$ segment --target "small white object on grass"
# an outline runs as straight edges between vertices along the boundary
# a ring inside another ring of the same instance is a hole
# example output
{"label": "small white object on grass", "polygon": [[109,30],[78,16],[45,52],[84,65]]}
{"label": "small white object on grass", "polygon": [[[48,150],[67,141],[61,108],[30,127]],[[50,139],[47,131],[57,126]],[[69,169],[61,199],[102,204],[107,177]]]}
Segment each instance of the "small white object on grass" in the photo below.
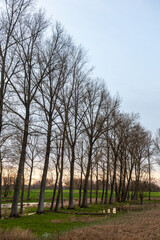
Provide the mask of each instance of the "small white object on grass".
{"label": "small white object on grass", "polygon": [[109,215],[111,213],[110,209],[108,209],[107,212]]}
{"label": "small white object on grass", "polygon": [[116,208],[113,208],[113,214],[116,214]]}

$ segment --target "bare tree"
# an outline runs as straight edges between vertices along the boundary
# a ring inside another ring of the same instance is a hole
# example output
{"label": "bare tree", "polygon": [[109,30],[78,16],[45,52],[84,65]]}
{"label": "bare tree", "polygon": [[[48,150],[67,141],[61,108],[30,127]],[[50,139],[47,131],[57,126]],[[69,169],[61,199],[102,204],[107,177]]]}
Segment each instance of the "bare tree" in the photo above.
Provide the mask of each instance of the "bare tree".
{"label": "bare tree", "polygon": [[83,112],[85,112],[83,121],[82,122],[85,133],[88,139],[88,158],[87,169],[85,177],[83,196],[83,201],[81,207],[87,207],[87,197],[88,181],[91,168],[93,151],[93,148],[96,141],[104,132],[106,128],[106,127],[105,123],[112,112],[117,107],[117,103],[113,103],[110,97],[108,91],[101,85],[96,84],[98,83],[92,82],[88,82],[86,85],[86,93],[84,93],[84,99],[82,108],[83,107],[84,108]]}
{"label": "bare tree", "polygon": [[85,70],[86,66],[86,63],[85,56],[82,49],[80,48],[76,49],[76,47],[72,53],[72,57],[73,61],[72,65],[73,65],[70,79],[71,77],[70,83],[72,87],[71,98],[71,102],[70,106],[68,110],[68,117],[66,133],[66,137],[71,150],[70,169],[70,178],[69,199],[69,204],[68,209],[74,209],[73,198],[74,174],[75,162],[76,157],[75,154],[75,149],[77,142],[78,139],[81,133],[81,128],[83,116],[79,117],[80,115],[79,111],[81,111],[80,105],[82,104],[83,100],[83,91],[84,83],[88,74],[90,73],[90,70]]}
{"label": "bare tree", "polygon": [[20,22],[23,17],[25,17],[25,14],[28,9],[31,5],[32,4],[32,0],[4,0],[4,1],[1,13],[0,22],[0,137],[2,129],[3,113],[5,96],[7,91],[8,80],[14,75],[16,70],[17,64],[14,63],[14,60],[15,54],[13,50],[13,46],[15,46],[17,41],[15,39],[15,33]]}
{"label": "bare tree", "polygon": [[46,148],[44,167],[43,172],[40,191],[39,201],[37,213],[42,213],[43,211],[44,199],[46,179],[48,168],[49,163],[49,159],[51,148],[52,133],[54,122],[57,117],[57,113],[56,109],[57,101],[60,90],[63,86],[66,81],[68,74],[69,70],[68,63],[68,55],[70,52],[70,48],[71,40],[69,36],[66,36],[62,28],[59,24],[56,24],[55,28],[53,32],[53,35],[51,39],[47,41],[47,46],[46,50],[43,54],[45,61],[40,64],[40,69],[46,68],[48,73],[46,77],[42,82],[39,88],[40,96],[42,96],[38,99],[36,101],[39,106],[44,113],[44,117],[47,124],[46,135],[47,135]]}
{"label": "bare tree", "polygon": [[[15,54],[13,50],[13,48],[16,44],[15,37],[15,32],[22,18],[25,16],[26,12],[31,5],[33,1],[31,0],[5,0],[2,2],[2,6],[0,14],[1,14],[0,19],[0,142],[2,137],[3,123],[4,117],[3,115],[5,99],[6,99],[6,94],[8,91],[8,80],[13,77],[16,71],[17,65],[14,60],[15,56]],[[1,169],[2,172],[2,161],[0,161]]]}
{"label": "bare tree", "polygon": [[24,170],[24,166],[26,155],[27,140],[29,132],[29,127],[31,111],[32,103],[36,93],[39,85],[45,74],[45,70],[41,76],[37,70],[38,62],[38,55],[39,49],[41,42],[41,38],[44,31],[46,30],[47,24],[43,14],[40,12],[31,16],[27,15],[27,19],[21,21],[19,26],[18,33],[20,33],[20,39],[17,39],[17,43],[16,48],[14,48],[17,59],[19,66],[18,65],[19,70],[16,74],[14,81],[10,78],[8,78],[9,83],[12,95],[12,99],[15,99],[16,101],[14,105],[6,104],[7,109],[18,117],[22,121],[23,127],[23,136],[21,153],[19,163],[19,165],[12,204],[11,215],[13,217],[18,217],[17,207],[18,209],[18,201],[22,175]]}

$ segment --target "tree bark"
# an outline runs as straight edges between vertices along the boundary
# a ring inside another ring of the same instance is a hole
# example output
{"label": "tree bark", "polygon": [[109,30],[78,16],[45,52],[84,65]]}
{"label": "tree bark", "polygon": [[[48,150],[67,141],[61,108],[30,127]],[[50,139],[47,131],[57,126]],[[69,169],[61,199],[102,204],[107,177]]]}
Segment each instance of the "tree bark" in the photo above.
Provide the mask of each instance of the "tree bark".
{"label": "tree bark", "polygon": [[79,190],[79,206],[81,206],[81,200],[82,186],[82,169],[81,171],[80,183]]}
{"label": "tree bark", "polygon": [[1,205],[1,201],[2,187],[2,165],[1,152],[0,153],[0,220],[2,216]]}
{"label": "tree bark", "polygon": [[102,191],[101,200],[101,204],[103,204],[104,195],[105,183],[105,176],[104,163],[103,166],[103,178],[102,185],[103,183],[102,187]]}
{"label": "tree bark", "polygon": [[45,160],[42,179],[41,183],[40,192],[38,207],[37,212],[38,213],[43,213],[44,211],[44,201],[45,193],[46,179],[48,170],[49,160],[50,153],[51,137],[52,121],[52,117],[50,114],[49,119],[48,125],[47,138],[47,144],[46,149]]}
{"label": "tree bark", "polygon": [[27,140],[28,136],[29,120],[29,105],[26,110],[26,114],[25,123],[23,139],[22,144],[22,149],[20,159],[18,171],[16,180],[14,192],[12,204],[11,213],[10,217],[18,217],[18,205],[19,193],[21,185],[21,180],[24,169],[24,166],[26,154]]}
{"label": "tree bark", "polygon": [[122,185],[122,181],[123,167],[123,160],[121,159],[120,173],[119,187],[117,193],[118,193],[117,196],[117,201],[120,202],[121,200],[121,195]]}
{"label": "tree bark", "polygon": [[60,196],[62,192],[62,185],[63,173],[64,157],[65,139],[66,125],[64,127],[63,135],[62,144],[61,159],[61,165],[60,176],[59,183],[58,192],[57,196],[56,203],[54,211],[57,212],[58,210],[60,200]]}
{"label": "tree bark", "polygon": [[21,191],[21,201],[20,210],[20,214],[23,214],[23,207],[24,193],[24,171],[22,177]]}
{"label": "tree bark", "polygon": [[97,162],[96,171],[96,193],[95,204],[99,203],[98,202],[98,187],[99,189],[98,181],[98,164]]}
{"label": "tree bark", "polygon": [[129,190],[130,186],[131,179],[133,167],[132,165],[129,175],[129,177],[126,189],[123,200],[121,201],[126,202]]}
{"label": "tree bark", "polygon": [[109,182],[109,145],[107,141],[107,169],[106,184],[106,188],[105,195],[104,204],[107,204],[108,196]]}
{"label": "tree bark", "polygon": [[121,198],[121,202],[124,202],[125,200],[125,194],[126,188],[125,190],[126,186],[126,180],[127,170],[126,161],[126,157],[125,159],[125,163],[124,168],[123,172],[124,170],[123,177],[122,187]]}
{"label": "tree bark", "polygon": [[91,168],[92,155],[92,151],[93,145],[90,141],[90,147],[88,157],[87,171],[86,173],[84,185],[83,195],[83,199],[81,207],[82,207],[86,208],[87,206],[87,198],[88,182],[89,176]]}
{"label": "tree bark", "polygon": [[148,154],[148,158],[149,172],[149,183],[148,187],[149,197],[149,202],[151,199],[151,166],[149,152]]}
{"label": "tree bark", "polygon": [[50,210],[54,209],[53,208],[54,203],[56,194],[57,186],[58,181],[58,177],[59,173],[58,175],[58,170],[56,166],[56,179],[55,183],[54,188],[52,199]]}
{"label": "tree bark", "polygon": [[116,172],[117,168],[116,170],[117,166],[117,157],[119,156],[115,155],[114,164],[114,171],[113,178],[111,186],[111,191],[110,195],[109,204],[113,204],[113,198],[114,188],[116,180]]}
{"label": "tree bark", "polygon": [[70,181],[69,196],[69,204],[68,209],[74,209],[73,199],[73,195],[74,181],[74,171],[75,155],[75,145],[72,145],[72,157],[70,165]]}
{"label": "tree bark", "polygon": [[91,166],[90,180],[90,206],[92,203],[92,197],[93,183],[92,176],[93,172],[92,174],[93,170]]}
{"label": "tree bark", "polygon": [[63,209],[64,208],[63,203],[63,184],[61,182],[61,209]]}
{"label": "tree bark", "polygon": [[27,200],[30,200],[30,195],[31,183],[32,179],[33,167],[33,160],[32,162],[30,174],[29,183],[28,187]]}

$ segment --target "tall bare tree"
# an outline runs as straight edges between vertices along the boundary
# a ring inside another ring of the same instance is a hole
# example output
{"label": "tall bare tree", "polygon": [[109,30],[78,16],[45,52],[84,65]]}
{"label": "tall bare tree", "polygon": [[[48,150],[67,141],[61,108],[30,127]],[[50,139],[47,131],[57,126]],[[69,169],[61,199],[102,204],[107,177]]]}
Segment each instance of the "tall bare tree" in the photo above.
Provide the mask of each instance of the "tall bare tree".
{"label": "tall bare tree", "polygon": [[46,135],[47,135],[45,159],[41,184],[39,200],[38,208],[37,213],[42,213],[43,211],[44,203],[45,187],[50,155],[51,147],[52,134],[54,122],[58,115],[57,114],[56,108],[58,96],[61,89],[65,83],[67,78],[70,71],[69,64],[69,60],[68,58],[70,51],[71,40],[69,36],[65,35],[65,34],[62,28],[59,24],[56,24],[55,28],[53,31],[52,38],[47,41],[47,47],[44,53],[42,53],[42,57],[43,55],[45,60],[40,65],[40,69],[47,69],[47,75],[40,85],[39,90],[40,94],[40,98],[36,100],[37,104],[39,105],[41,109],[44,113],[44,117],[47,124]]}
{"label": "tall bare tree", "polygon": [[79,111],[81,111],[80,105],[82,104],[84,96],[83,95],[83,90],[87,75],[89,75],[90,71],[85,69],[86,68],[86,64],[85,55],[82,49],[80,48],[76,49],[76,47],[72,53],[73,65],[70,79],[70,83],[72,87],[71,98],[71,103],[68,110],[68,119],[66,131],[66,137],[71,150],[70,169],[70,177],[69,198],[69,204],[68,209],[74,209],[73,198],[74,174],[75,162],[76,157],[75,150],[77,142],[78,139],[81,133],[81,128],[83,116],[79,117],[80,115]]}
{"label": "tall bare tree", "polygon": [[[15,35],[16,30],[23,17],[25,17],[25,15],[27,11],[31,5],[33,1],[31,0],[5,0],[2,2],[2,6],[0,14],[0,68],[0,142],[2,137],[3,124],[3,120],[4,116],[3,117],[4,106],[6,95],[8,87],[8,82],[10,78],[12,78],[16,71],[17,65],[14,60],[15,56],[15,54],[13,48],[16,44]],[[2,162],[0,162],[1,167],[2,166]],[[18,36],[16,36],[18,38],[19,34]]]}
{"label": "tall bare tree", "polygon": [[85,112],[83,121],[82,122],[84,130],[88,139],[88,157],[87,168],[85,178],[83,195],[83,199],[81,207],[87,207],[87,197],[88,181],[91,168],[92,161],[93,149],[94,145],[98,138],[100,138],[106,129],[106,125],[105,123],[109,117],[112,112],[117,108],[117,101],[113,103],[110,97],[109,92],[105,89],[103,85],[97,83],[92,81],[93,82],[88,82],[86,85],[86,91],[83,103],[83,112]]}
{"label": "tall bare tree", "polygon": [[36,14],[32,16],[27,15],[27,19],[22,19],[17,30],[20,36],[17,40],[17,44],[14,49],[18,64],[18,71],[13,79],[9,77],[8,78],[10,89],[12,95],[12,99],[15,99],[12,104],[7,103],[6,106],[9,111],[14,114],[22,121],[23,127],[23,136],[21,153],[19,162],[19,166],[17,176],[14,192],[11,213],[12,217],[18,217],[17,207],[18,209],[18,201],[22,175],[24,170],[24,166],[26,155],[27,140],[29,132],[29,127],[31,111],[32,103],[37,91],[38,87],[44,76],[47,70],[40,74],[37,70],[39,54],[39,48],[41,44],[42,33],[46,30],[48,24],[45,18],[43,13],[40,12]]}

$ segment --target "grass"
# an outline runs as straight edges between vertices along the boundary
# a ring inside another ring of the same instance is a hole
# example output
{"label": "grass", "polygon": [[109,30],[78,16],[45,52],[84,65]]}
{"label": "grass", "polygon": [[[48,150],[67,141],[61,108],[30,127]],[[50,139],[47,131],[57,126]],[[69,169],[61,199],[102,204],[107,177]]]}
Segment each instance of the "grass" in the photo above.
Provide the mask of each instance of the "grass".
{"label": "grass", "polygon": [[[40,190],[38,189],[31,189],[30,196],[30,200],[28,201],[27,198],[27,190],[25,190],[24,195],[24,200],[25,202],[37,202],[39,199]],[[53,190],[51,189],[46,189],[45,192],[45,202],[50,202],[52,198],[53,192]],[[12,200],[13,195],[13,191],[10,191],[7,197],[6,198],[2,197],[2,203],[10,203]],[[68,200],[69,198],[69,190],[63,190],[63,196],[64,200]],[[79,195],[79,191],[78,190],[74,190],[74,199],[77,200],[78,200]],[[95,195],[95,191],[93,191],[92,197],[95,198],[96,194]],[[100,199],[101,195],[101,191],[100,190],[98,196]],[[88,199],[89,197],[89,190],[88,192]]]}
{"label": "grass", "polygon": [[[155,205],[146,203],[143,205],[127,205],[123,204],[126,208],[132,212],[121,211],[114,215],[98,215],[103,210],[108,208],[101,204],[90,206],[86,209],[76,207],[70,215],[71,210],[64,208],[60,213],[56,213],[47,211],[43,214],[37,214],[30,216],[23,216],[14,219],[10,218],[2,220],[0,220],[0,229],[6,230],[5,234],[10,231],[16,234],[16,228],[26,230],[24,232],[21,230],[21,238],[16,237],[10,239],[19,239],[24,240],[28,238],[24,237],[28,234],[32,237],[27,239],[56,239],[56,235],[60,239],[75,239],[87,239],[85,240],[94,239],[106,239],[105,236],[112,236],[112,238],[106,238],[109,239],[131,239],[126,231],[131,231],[131,236],[133,237],[133,231],[137,232],[141,235],[141,230],[145,231],[144,223],[152,225],[151,223],[156,224],[155,226],[159,229],[159,225],[160,217],[160,213],[159,209],[160,204]],[[81,214],[87,212],[91,214],[86,215],[79,215],[73,213],[77,213]],[[145,237],[141,239],[160,239],[160,238],[149,238]],[[5,239],[10,240],[9,236],[8,238],[0,238],[1,239]],[[122,238],[122,233],[123,233],[126,238]],[[97,215],[91,215],[93,213],[97,213]],[[32,211],[35,211],[35,208],[32,208]],[[116,237],[118,233],[121,236]],[[137,240],[141,238],[132,238]],[[149,227],[151,232],[152,227]],[[155,218],[157,215],[157,219]],[[142,233],[146,235],[146,233]]]}
{"label": "grass", "polygon": [[160,239],[160,227],[159,229],[160,213],[159,206],[156,207],[158,208],[154,208],[150,210],[146,210],[139,212],[132,212],[128,214],[119,215],[119,217],[110,219],[110,220],[105,222],[102,224],[86,227],[84,232],[84,227],[83,229],[79,229],[73,230],[69,232],[63,236],[58,239],[61,240],[94,240],[98,239],[100,240],[104,239],[111,240],[125,240],[127,239],[134,240],[151,239],[156,240]]}
{"label": "grass", "polygon": [[[160,193],[151,193],[152,200],[148,202],[148,193],[144,193],[145,200],[143,205],[139,205],[140,201],[129,201],[126,203],[116,203],[107,206],[98,204],[96,205],[92,203],[92,206],[88,205],[88,208],[80,208],[76,206],[73,210],[69,210],[66,206],[64,209],[60,209],[58,213],[50,212],[49,213],[49,209],[45,208],[45,213],[39,215],[35,214],[30,216],[25,214],[36,212],[37,208],[35,207],[24,208],[24,215],[19,218],[14,219],[10,218],[2,220],[0,220],[0,229],[7,231],[13,230],[13,235],[16,234],[16,228],[24,229],[24,236],[19,239],[25,239],[25,235],[33,233],[33,240],[35,236],[39,236],[38,239],[39,239],[45,236],[53,236],[60,235],[67,232],[75,231],[77,235],[80,230],[87,226],[88,230],[92,226],[102,225],[107,224],[108,220],[119,217],[125,213],[129,211],[135,211],[137,212],[141,210],[155,208],[156,204],[160,203],[160,199],[158,200]],[[101,211],[116,207],[120,210],[116,215],[108,216],[100,215]],[[31,190],[31,197],[30,202],[37,202],[39,195],[39,190]],[[52,190],[46,190],[45,195],[45,201],[51,202]],[[64,190],[64,200],[68,200],[69,192],[68,190]],[[74,199],[78,199],[78,192],[76,189],[74,192]],[[4,202],[8,202],[12,195],[12,191],[9,198]],[[93,203],[94,203],[95,191],[93,191]],[[9,214],[9,210],[6,210],[5,214]],[[101,196],[101,191],[99,191],[99,199]],[[69,235],[68,235],[69,239],[74,239]],[[0,238],[1,239],[10,239],[9,237],[7,238]],[[25,191],[25,201],[27,194]],[[98,236],[97,239],[101,239],[102,238]],[[86,235],[83,239],[87,239]],[[84,212],[87,215],[83,215]],[[7,235],[7,232],[3,233]],[[18,239],[16,236],[15,239]]]}
{"label": "grass", "polygon": [[[130,211],[136,212],[138,215],[140,210],[150,209],[155,209],[156,206],[152,202],[149,204],[145,201],[143,205],[140,205],[139,202],[134,202],[134,205],[132,202],[126,203],[121,203],[107,206],[98,204],[98,205],[93,204],[92,206],[88,206],[88,208],[81,208],[75,207],[75,210],[70,210],[66,207],[58,212],[59,213],[49,212],[47,208],[44,214],[37,214],[29,216],[25,215],[15,219],[11,218],[0,220],[0,229],[7,231],[11,231],[16,232],[16,228],[24,229],[24,235],[33,233],[33,239],[35,239],[34,236],[37,236],[39,240],[40,238],[47,239],[43,236],[52,236],[52,238],[58,235],[60,240],[62,235],[67,232],[73,231],[77,237],[82,232],[84,236],[83,229],[88,229],[89,235],[93,227],[97,229],[101,226],[106,226],[112,220],[114,224],[114,219],[123,218],[129,210]],[[120,211],[115,215],[99,215],[103,210],[107,210],[107,208],[111,208],[115,206],[117,207],[122,207],[128,211],[126,211]],[[84,238],[71,238],[71,235],[68,235],[68,239],[103,239],[97,235],[97,238],[87,238],[88,235],[85,235]],[[26,208],[24,213],[36,212],[36,208]],[[81,213],[88,213],[88,215],[84,215]],[[26,239],[28,238],[22,237],[20,239]],[[18,239],[16,237],[12,239]],[[1,240],[6,238],[0,238]],[[94,213],[96,215],[91,215]],[[5,239],[10,239],[9,237]],[[27,239],[32,239],[31,237]],[[125,239],[130,239],[129,237]]]}
{"label": "grass", "polygon": [[[27,201],[27,190],[25,190],[24,195],[24,202],[36,202],[39,200],[39,196],[40,190],[38,189],[31,189],[30,198],[30,199],[31,200]],[[53,191],[52,189],[46,189],[45,192],[45,202],[51,202]],[[13,195],[13,191],[10,191],[7,198],[2,197],[2,203],[11,203]],[[69,190],[64,190],[63,192],[63,196],[64,200],[68,200],[69,198]],[[151,192],[151,198],[160,198],[160,192]],[[74,199],[77,200],[78,200],[79,195],[79,191],[78,190],[74,190]],[[96,195],[95,190],[93,190],[93,195],[92,193],[93,202]],[[99,189],[98,198],[101,198],[101,194],[103,192],[100,190]],[[148,198],[148,192],[145,192],[144,195],[145,198]],[[89,197],[89,190],[88,192],[88,199]],[[109,197],[110,192],[109,190],[108,195]]]}
{"label": "grass", "polygon": [[0,229],[0,240],[16,240],[14,239],[19,240],[37,240],[37,237],[32,234],[29,230],[25,230],[15,227],[17,228],[15,228],[11,230],[3,231],[5,230]]}
{"label": "grass", "polygon": [[[65,213],[70,211],[66,208],[59,213],[50,212],[46,212],[43,214],[37,215],[37,214],[30,216],[22,216],[19,218],[14,219],[10,218],[4,220],[0,220],[0,227],[4,229],[12,229],[18,226],[19,227],[25,229],[29,229],[34,233],[41,236],[45,234],[46,232],[49,233],[53,234],[62,233],[76,228],[79,227],[89,226],[90,225],[99,223],[100,221],[104,221],[105,217],[104,216],[90,215],[85,216],[81,215],[67,214]],[[87,208],[87,212],[92,213],[97,213],[103,209],[104,209],[104,206],[103,206],[97,205],[99,206],[95,206]],[[78,208],[76,208],[72,213],[76,212],[80,213],[84,212],[84,209]],[[33,211],[36,209],[32,209]]]}

